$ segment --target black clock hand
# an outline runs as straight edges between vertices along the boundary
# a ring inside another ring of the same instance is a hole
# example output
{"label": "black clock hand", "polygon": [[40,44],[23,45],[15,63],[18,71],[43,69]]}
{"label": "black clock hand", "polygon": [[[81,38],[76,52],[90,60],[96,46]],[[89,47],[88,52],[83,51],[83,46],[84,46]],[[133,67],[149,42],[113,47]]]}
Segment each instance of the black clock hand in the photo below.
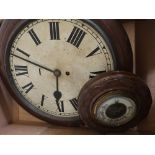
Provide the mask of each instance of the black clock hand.
{"label": "black clock hand", "polygon": [[53,94],[56,99],[56,101],[59,101],[62,96],[62,93],[59,91],[58,86],[58,77],[56,77],[56,90]]}
{"label": "black clock hand", "polygon": [[33,60],[27,59],[26,59],[15,54],[12,53],[10,54],[18,58],[30,63],[44,69],[53,73],[56,71],[52,70],[49,68],[38,63],[39,62],[34,62]]}
{"label": "black clock hand", "polygon": [[[59,101],[62,96],[62,94],[59,90],[59,76],[61,76],[61,71],[56,69],[54,72],[54,74],[56,78],[56,90],[53,94],[56,99],[56,103],[59,109]],[[59,111],[61,111],[60,108]]]}

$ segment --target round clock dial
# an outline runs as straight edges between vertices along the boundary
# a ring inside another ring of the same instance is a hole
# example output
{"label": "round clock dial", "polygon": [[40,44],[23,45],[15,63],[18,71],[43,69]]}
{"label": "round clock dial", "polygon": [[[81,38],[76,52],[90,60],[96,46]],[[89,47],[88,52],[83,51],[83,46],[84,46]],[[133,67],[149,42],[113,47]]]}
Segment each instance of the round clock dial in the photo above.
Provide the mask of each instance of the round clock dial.
{"label": "round clock dial", "polygon": [[114,47],[111,44],[105,32],[94,22],[90,20],[25,20],[23,21],[18,21],[13,32],[9,36],[9,40],[7,43],[5,57],[6,71],[6,75],[13,92],[23,106],[32,113],[40,117],[45,120],[62,123],[63,124],[71,124],[79,120],[77,109],[78,104],[77,97],[81,88],[85,82],[99,74],[105,72],[117,69],[119,64],[115,55]]}

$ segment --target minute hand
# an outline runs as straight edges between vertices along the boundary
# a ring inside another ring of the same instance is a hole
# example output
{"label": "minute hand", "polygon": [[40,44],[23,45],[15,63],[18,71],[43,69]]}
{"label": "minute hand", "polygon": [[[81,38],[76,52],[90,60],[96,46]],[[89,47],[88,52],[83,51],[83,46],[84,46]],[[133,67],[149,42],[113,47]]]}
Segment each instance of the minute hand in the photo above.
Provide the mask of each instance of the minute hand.
{"label": "minute hand", "polygon": [[10,54],[18,58],[30,63],[44,69],[53,73],[54,73],[54,70],[52,70],[49,68],[45,66],[40,64],[41,63],[35,62],[34,61],[30,59],[26,59],[15,54],[12,53]]}

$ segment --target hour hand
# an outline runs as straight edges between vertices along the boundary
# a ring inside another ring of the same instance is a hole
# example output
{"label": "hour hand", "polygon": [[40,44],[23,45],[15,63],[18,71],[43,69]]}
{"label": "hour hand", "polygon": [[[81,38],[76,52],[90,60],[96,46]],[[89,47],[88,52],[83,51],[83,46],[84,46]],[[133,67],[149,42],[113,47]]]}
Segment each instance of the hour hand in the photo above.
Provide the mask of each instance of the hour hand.
{"label": "hour hand", "polygon": [[64,112],[64,105],[63,101],[59,101],[62,96],[61,92],[59,91],[55,91],[53,94],[56,99],[56,104],[59,111],[60,112]]}
{"label": "hour hand", "polygon": [[56,99],[56,102],[60,102],[59,101],[62,96],[62,93],[59,91],[55,91],[53,94]]}
{"label": "hour hand", "polygon": [[53,94],[56,99],[57,103],[59,101],[62,96],[62,94],[59,90],[59,78],[61,75],[61,71],[57,69],[54,71],[54,74],[56,78],[56,90]]}
{"label": "hour hand", "polygon": [[[57,106],[59,111],[61,112],[62,111],[59,104],[59,101],[62,96],[62,94],[59,90],[59,78],[61,75],[61,71],[57,69],[54,71],[54,74],[56,78],[56,90],[53,94],[54,98],[55,96]],[[62,109],[64,109],[63,107]],[[63,103],[62,104],[63,106]]]}

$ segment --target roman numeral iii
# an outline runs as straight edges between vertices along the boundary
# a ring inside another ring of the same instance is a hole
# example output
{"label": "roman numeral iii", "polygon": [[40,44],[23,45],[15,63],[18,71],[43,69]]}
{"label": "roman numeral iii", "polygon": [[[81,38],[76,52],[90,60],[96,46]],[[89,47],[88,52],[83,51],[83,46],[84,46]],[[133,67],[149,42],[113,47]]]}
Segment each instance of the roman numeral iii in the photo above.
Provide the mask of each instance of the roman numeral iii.
{"label": "roman numeral iii", "polygon": [[60,40],[59,29],[59,22],[49,22],[50,30],[50,36],[51,38],[49,39],[54,40]]}
{"label": "roman numeral iii", "polygon": [[28,31],[29,34],[36,45],[39,45],[41,42],[38,37],[36,33],[35,33],[33,29],[32,29]]}
{"label": "roman numeral iii", "polygon": [[22,66],[17,65],[13,66],[15,67],[16,76],[18,76],[28,74],[28,70],[27,66]]}
{"label": "roman numeral iii", "polygon": [[67,41],[68,42],[72,44],[73,45],[78,48],[79,47],[81,43],[84,38],[84,37],[86,34],[84,31],[77,27],[74,27]]}
{"label": "roman numeral iii", "polygon": [[89,78],[92,78],[98,75],[99,74],[106,72],[105,70],[102,71],[90,72]]}

